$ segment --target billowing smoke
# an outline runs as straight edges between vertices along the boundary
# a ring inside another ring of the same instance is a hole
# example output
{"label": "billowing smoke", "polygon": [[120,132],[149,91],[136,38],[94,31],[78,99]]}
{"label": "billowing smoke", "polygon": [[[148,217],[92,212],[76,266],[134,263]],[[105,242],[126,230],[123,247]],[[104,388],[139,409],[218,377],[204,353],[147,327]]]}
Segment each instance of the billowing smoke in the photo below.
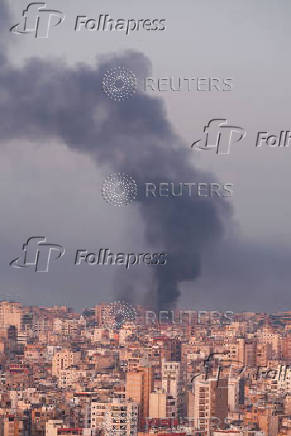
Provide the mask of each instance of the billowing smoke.
{"label": "billowing smoke", "polygon": [[[213,177],[195,169],[189,162],[194,153],[175,134],[166,116],[164,105],[160,99],[151,97],[138,90],[136,94],[125,102],[118,103],[111,100],[103,93],[101,83],[105,72],[113,67],[122,66],[134,72],[139,79],[150,74],[150,63],[141,53],[127,52],[122,56],[114,56],[103,58],[96,69],[83,64],[75,68],[69,67],[57,60],[50,62],[31,60],[20,69],[15,69],[2,59],[0,70],[0,141],[18,138],[37,140],[42,144],[47,138],[58,137],[72,149],[91,155],[97,165],[105,165],[113,172],[124,172],[134,178],[139,185],[149,182],[214,182]],[[145,235],[149,243],[159,247],[169,254],[167,266],[155,268],[155,287],[154,292],[156,308],[169,308],[174,306],[180,293],[179,288],[182,282],[195,279],[201,273],[201,257],[213,244],[217,244],[223,236],[225,224],[229,221],[230,211],[229,204],[222,199],[189,197],[161,198],[154,201],[139,194],[138,203],[145,227]]]}

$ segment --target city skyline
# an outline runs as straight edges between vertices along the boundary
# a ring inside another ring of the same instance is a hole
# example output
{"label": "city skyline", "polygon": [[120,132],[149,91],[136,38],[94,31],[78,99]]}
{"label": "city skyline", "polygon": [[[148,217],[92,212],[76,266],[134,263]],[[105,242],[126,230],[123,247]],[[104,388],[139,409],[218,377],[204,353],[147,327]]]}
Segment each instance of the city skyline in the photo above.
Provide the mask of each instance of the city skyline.
{"label": "city skyline", "polygon": [[18,303],[0,302],[0,431],[2,436],[57,436],[61,435],[108,436],[113,433],[119,436],[221,436],[226,433],[237,436],[288,436],[290,431],[291,403],[291,312],[274,316],[253,313],[233,314],[201,313],[184,311],[175,323],[157,323],[144,307],[135,308],[118,302],[98,305],[82,314],[75,313],[63,306],[50,307],[24,306]]}

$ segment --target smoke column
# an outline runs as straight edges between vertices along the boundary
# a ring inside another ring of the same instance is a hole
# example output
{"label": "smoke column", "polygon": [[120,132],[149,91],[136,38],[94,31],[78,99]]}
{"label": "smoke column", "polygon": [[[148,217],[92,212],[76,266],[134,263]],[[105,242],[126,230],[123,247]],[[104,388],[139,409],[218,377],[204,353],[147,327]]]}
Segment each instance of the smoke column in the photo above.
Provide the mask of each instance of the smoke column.
{"label": "smoke column", "polygon": [[[30,60],[20,69],[15,69],[5,60],[5,56],[1,56],[0,81],[0,141],[24,138],[42,143],[48,138],[58,137],[73,150],[89,154],[97,165],[106,165],[113,172],[125,172],[134,178],[139,185],[149,181],[154,182],[195,182],[214,181],[213,176],[198,171],[188,162],[193,156],[193,151],[177,137],[167,119],[163,104],[160,99],[149,96],[138,90],[136,94],[125,102],[116,103],[108,98],[102,90],[102,79],[106,71],[113,67],[122,66],[134,72],[140,81],[142,77],[150,76],[150,63],[141,53],[127,52],[120,56],[109,56],[102,59],[96,68],[84,65],[71,68],[57,60],[48,62],[34,59]],[[174,199],[162,198],[153,201],[140,195],[137,203],[144,221],[146,240],[163,248],[169,255],[167,266],[154,268],[154,292],[156,308],[174,308],[180,293],[178,285],[184,281],[195,279],[201,273],[201,257],[203,253],[221,240],[225,226],[231,215],[229,204],[221,199],[178,197]]]}

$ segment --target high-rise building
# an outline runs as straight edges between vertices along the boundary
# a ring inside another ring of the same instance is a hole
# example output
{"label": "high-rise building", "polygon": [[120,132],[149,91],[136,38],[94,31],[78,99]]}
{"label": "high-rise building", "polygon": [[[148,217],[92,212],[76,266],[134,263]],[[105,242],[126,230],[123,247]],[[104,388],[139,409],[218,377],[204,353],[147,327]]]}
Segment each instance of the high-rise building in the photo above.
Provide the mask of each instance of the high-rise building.
{"label": "high-rise building", "polygon": [[0,328],[5,329],[9,328],[10,326],[14,326],[19,332],[21,328],[21,323],[23,311],[21,303],[13,302],[2,301],[1,303],[0,301]]}
{"label": "high-rise building", "polygon": [[95,318],[98,326],[102,326],[104,322],[104,313],[106,309],[107,305],[105,304],[100,304],[95,306]]}
{"label": "high-rise building", "polygon": [[167,393],[162,391],[156,391],[158,392],[154,392],[150,393],[149,410],[149,418],[163,418],[167,417]]}
{"label": "high-rise building", "polygon": [[24,418],[17,417],[13,415],[9,415],[4,417],[3,423],[3,427],[0,431],[1,436],[30,436],[30,434],[29,421],[23,417]]}
{"label": "high-rise building", "polygon": [[150,394],[153,389],[153,385],[152,366],[144,366],[137,369],[139,370],[129,372],[127,373],[126,382],[126,398],[135,401],[139,406],[139,430],[143,429],[147,418],[149,417],[149,400]]}
{"label": "high-rise building", "polygon": [[229,377],[228,380],[228,409],[230,413],[234,413],[239,411],[239,409],[240,405],[244,403],[244,379],[239,377]]}
{"label": "high-rise building", "polygon": [[278,391],[282,391],[280,392],[285,393],[291,392],[291,369],[290,365],[279,365],[276,376],[277,381]]}
{"label": "high-rise building", "polygon": [[162,363],[162,387],[164,391],[173,396],[176,397],[181,393],[182,387],[181,370],[180,366],[181,366],[180,362],[174,362],[172,361],[168,362],[164,360]]}
{"label": "high-rise building", "polygon": [[280,417],[276,416],[275,411],[270,408],[263,408],[258,410],[258,423],[260,428],[264,433],[265,435],[272,436],[277,436],[278,434],[278,430],[279,418]]}
{"label": "high-rise building", "polygon": [[96,399],[93,399],[91,403],[91,428],[96,429],[103,430],[105,436],[137,436],[138,424],[138,404],[134,402],[114,398],[112,402],[100,402]]}
{"label": "high-rise building", "polygon": [[168,362],[164,360],[162,362],[162,388],[165,392],[171,396],[176,399],[177,407],[177,415],[178,417],[182,415],[182,382],[181,363],[172,361]]}
{"label": "high-rise building", "polygon": [[228,414],[228,379],[220,379],[218,384],[217,379],[205,379],[203,375],[195,379],[194,384],[194,423],[197,430],[209,432],[217,427],[223,429],[225,420]]}
{"label": "high-rise building", "polygon": [[291,361],[291,335],[290,333],[285,337],[283,337],[281,341],[282,343],[282,358],[286,360],[287,361]]}
{"label": "high-rise building", "polygon": [[46,436],[57,436],[58,434],[58,429],[62,427],[63,427],[63,421],[61,420],[48,420],[46,424]]}
{"label": "high-rise building", "polygon": [[177,400],[170,395],[165,392],[161,391],[158,391],[150,393],[149,412],[149,418],[157,418],[161,419],[168,418],[177,418]]}
{"label": "high-rise building", "polygon": [[61,375],[61,371],[68,368],[73,365],[77,364],[80,359],[80,353],[78,352],[74,352],[70,350],[66,349],[64,349],[54,354],[52,361],[52,375],[59,376]]}
{"label": "high-rise building", "polygon": [[257,345],[256,341],[251,341],[243,339],[239,339],[238,342],[239,348],[238,353],[239,359],[238,357],[239,362],[248,367],[255,367],[256,365]]}
{"label": "high-rise building", "polygon": [[271,344],[267,343],[265,344],[257,344],[256,357],[256,362],[257,366],[267,366],[268,364],[268,360],[271,359],[272,353],[272,348]]}
{"label": "high-rise building", "polygon": [[291,394],[288,394],[286,398],[285,399],[285,412],[286,416],[291,416]]}

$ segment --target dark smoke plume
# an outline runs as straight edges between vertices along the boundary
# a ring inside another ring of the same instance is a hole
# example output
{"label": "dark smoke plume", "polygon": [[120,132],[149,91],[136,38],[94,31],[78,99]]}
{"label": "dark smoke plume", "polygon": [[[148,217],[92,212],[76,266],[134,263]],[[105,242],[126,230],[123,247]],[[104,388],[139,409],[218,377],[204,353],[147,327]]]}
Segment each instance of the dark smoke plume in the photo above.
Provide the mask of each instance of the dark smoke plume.
{"label": "dark smoke plume", "polygon": [[[163,104],[160,99],[150,97],[139,91],[126,102],[117,103],[111,100],[103,93],[101,85],[104,72],[113,67],[122,66],[133,71],[139,79],[150,74],[150,63],[141,53],[128,52],[121,56],[114,56],[103,58],[96,69],[82,64],[73,69],[56,59],[52,63],[33,59],[26,63],[22,69],[15,69],[2,58],[0,72],[0,141],[25,138],[43,143],[48,138],[58,137],[74,150],[91,155],[97,165],[105,165],[115,172],[124,172],[134,178],[139,185],[148,182],[214,182],[213,177],[195,169],[189,162],[194,153],[175,135],[167,118]],[[160,247],[169,254],[168,265],[155,269],[155,303],[157,308],[169,308],[174,306],[180,293],[179,286],[182,282],[195,279],[201,272],[201,257],[206,250],[222,238],[225,224],[231,214],[229,205],[221,199],[180,197],[175,199],[161,198],[154,201],[139,196],[138,200],[148,242]]]}

